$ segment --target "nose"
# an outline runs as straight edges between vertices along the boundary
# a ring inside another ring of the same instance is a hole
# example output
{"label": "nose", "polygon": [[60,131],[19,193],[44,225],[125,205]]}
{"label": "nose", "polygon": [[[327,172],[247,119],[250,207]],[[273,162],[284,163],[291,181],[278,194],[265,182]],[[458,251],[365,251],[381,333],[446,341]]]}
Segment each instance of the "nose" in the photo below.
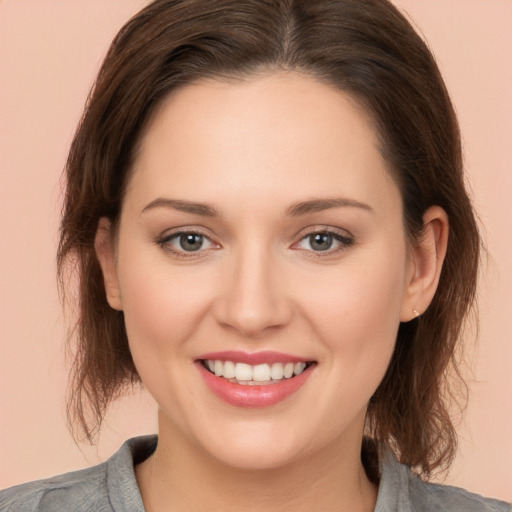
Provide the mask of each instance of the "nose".
{"label": "nose", "polygon": [[230,260],[225,262],[228,269],[222,275],[221,291],[217,297],[213,309],[217,322],[226,328],[234,330],[244,337],[256,339],[271,331],[282,328],[288,324],[293,314],[292,302],[287,297],[282,275],[273,255],[261,249],[257,251],[246,251],[242,254],[234,255]]}

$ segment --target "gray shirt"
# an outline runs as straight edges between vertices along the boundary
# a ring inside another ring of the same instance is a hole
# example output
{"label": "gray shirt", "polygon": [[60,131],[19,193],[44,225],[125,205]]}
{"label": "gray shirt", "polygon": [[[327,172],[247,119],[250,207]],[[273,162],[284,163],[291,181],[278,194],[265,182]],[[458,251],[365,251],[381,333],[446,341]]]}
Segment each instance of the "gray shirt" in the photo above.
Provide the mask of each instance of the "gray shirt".
{"label": "gray shirt", "polygon": [[[111,457],[105,462],[93,467],[46,479],[15,486],[0,492],[0,512],[58,512],[143,512],[144,508],[135,476],[134,466],[149,457],[155,450],[157,443],[157,436],[145,436],[130,439]],[[405,466],[398,463],[390,453],[381,462],[381,476],[375,512],[437,512],[441,511],[464,512],[512,512],[511,505],[500,501],[481,497],[458,488],[422,482]]]}

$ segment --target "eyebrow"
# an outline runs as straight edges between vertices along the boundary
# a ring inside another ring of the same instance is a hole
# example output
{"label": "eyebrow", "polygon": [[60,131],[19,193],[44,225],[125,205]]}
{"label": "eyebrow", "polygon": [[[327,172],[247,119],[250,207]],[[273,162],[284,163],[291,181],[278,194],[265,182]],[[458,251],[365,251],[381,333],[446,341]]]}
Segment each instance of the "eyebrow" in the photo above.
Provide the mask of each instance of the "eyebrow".
{"label": "eyebrow", "polygon": [[[293,217],[297,217],[309,214],[320,212],[328,209],[342,207],[353,207],[362,209],[373,213],[373,209],[367,204],[355,200],[344,198],[318,198],[299,202],[292,205],[285,212],[286,216]],[[166,198],[157,198],[149,203],[143,208],[142,213],[152,209],[161,207],[170,208],[180,211],[206,217],[221,217],[220,211],[215,207],[207,203],[197,202]]]}
{"label": "eyebrow", "polygon": [[286,215],[293,217],[295,217],[318,212],[333,208],[344,207],[352,207],[359,208],[373,213],[373,209],[367,204],[354,200],[346,198],[322,198],[320,199],[313,199],[297,203],[290,206],[286,211]]}
{"label": "eyebrow", "polygon": [[149,203],[143,208],[142,213],[155,208],[163,207],[170,208],[187,213],[208,217],[220,217],[220,211],[214,207],[206,203],[196,202],[165,198],[157,198]]}

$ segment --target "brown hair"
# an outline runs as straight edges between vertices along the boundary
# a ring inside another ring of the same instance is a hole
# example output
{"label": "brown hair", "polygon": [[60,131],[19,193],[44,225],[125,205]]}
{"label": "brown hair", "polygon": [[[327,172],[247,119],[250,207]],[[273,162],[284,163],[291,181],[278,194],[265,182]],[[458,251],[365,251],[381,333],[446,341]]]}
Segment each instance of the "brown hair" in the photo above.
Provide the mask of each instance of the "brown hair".
{"label": "brown hair", "polygon": [[66,168],[67,185],[58,255],[61,291],[73,270],[78,277],[78,317],[73,333],[77,340],[67,416],[78,423],[90,443],[99,429],[108,404],[124,391],[126,386],[140,381],[129,350],[122,313],[107,306],[102,276],[93,245],[99,217],[106,216],[116,223],[136,149],[148,119],[168,93],[178,86],[206,78],[247,79],[257,73],[278,70],[296,70],[326,82],[356,97],[373,117],[382,143],[383,153],[401,191],[404,207],[404,226],[412,244],[421,234],[423,213],[434,204],[446,209],[450,223],[449,244],[439,286],[431,305],[420,318],[400,325],[391,365],[368,407],[367,433],[381,447],[390,446],[400,460],[426,476],[452,462],[457,438],[447,408],[447,370],[457,368],[454,354],[464,321],[474,299],[480,242],[472,207],[464,186],[460,138],[455,113],[432,54],[401,13],[386,0],[186,0],[156,0],[125,24],[114,40],[102,66],[72,144]]}

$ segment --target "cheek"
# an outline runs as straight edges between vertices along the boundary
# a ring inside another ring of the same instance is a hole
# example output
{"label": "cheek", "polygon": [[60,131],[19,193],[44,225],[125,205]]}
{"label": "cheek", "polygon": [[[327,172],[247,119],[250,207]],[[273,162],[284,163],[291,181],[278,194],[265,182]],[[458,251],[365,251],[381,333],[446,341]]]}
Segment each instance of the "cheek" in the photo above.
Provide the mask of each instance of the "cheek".
{"label": "cheek", "polygon": [[137,256],[130,257],[130,251],[124,251],[128,255],[120,265],[121,297],[129,342],[131,347],[141,343],[160,348],[160,351],[171,350],[183,340],[187,339],[208,308],[209,294],[207,283],[197,271],[193,274],[162,263],[161,258],[157,261],[152,257]]}
{"label": "cheek", "polygon": [[[404,290],[404,265],[398,264],[391,265],[383,263],[380,259],[371,264],[357,262],[353,265],[348,265],[338,271],[327,274],[322,282],[316,278],[316,285],[308,296],[308,305],[306,309],[310,312],[311,318],[315,318],[318,325],[333,332],[343,332],[352,331],[354,336],[372,332],[377,335],[396,330],[399,321],[400,311]],[[353,335],[346,340],[353,339]]]}
{"label": "cheek", "polygon": [[340,379],[354,390],[359,389],[361,396],[355,398],[364,401],[371,396],[383,377],[393,352],[400,320],[400,312],[404,289],[404,278],[405,260],[392,251],[384,254],[396,254],[395,258],[371,255],[365,260],[359,259],[330,274],[321,280],[316,280],[317,285],[309,296],[308,302],[304,304],[303,310],[319,339],[323,340],[327,364],[331,365]]}

